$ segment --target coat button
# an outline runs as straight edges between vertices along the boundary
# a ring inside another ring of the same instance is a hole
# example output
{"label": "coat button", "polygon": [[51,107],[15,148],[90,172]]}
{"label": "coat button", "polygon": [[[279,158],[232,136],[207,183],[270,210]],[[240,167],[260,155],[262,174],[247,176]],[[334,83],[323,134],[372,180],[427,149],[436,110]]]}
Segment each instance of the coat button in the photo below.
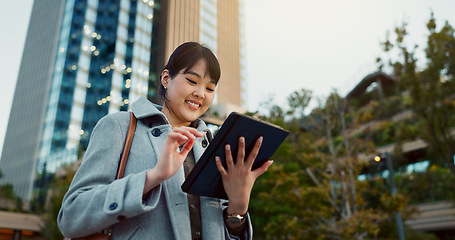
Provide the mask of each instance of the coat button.
{"label": "coat button", "polygon": [[119,205],[115,202],[113,203],[111,203],[109,207],[110,210],[115,210],[118,206]]}
{"label": "coat button", "polygon": [[205,148],[207,147],[208,143],[208,142],[205,138],[202,142],[202,147]]}
{"label": "coat button", "polygon": [[118,221],[125,221],[126,219],[126,217],[122,215],[121,215],[117,217]]}
{"label": "coat button", "polygon": [[155,137],[159,137],[161,134],[162,133],[160,129],[156,128],[152,130],[152,135]]}

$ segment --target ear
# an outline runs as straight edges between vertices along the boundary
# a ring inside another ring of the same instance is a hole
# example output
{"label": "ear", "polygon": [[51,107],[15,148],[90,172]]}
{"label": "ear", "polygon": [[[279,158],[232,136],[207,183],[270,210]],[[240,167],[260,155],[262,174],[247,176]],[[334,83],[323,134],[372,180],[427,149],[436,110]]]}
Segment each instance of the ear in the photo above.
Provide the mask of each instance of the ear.
{"label": "ear", "polygon": [[170,79],[169,71],[168,69],[164,69],[161,75],[161,84],[165,87],[163,88],[167,88],[168,83]]}

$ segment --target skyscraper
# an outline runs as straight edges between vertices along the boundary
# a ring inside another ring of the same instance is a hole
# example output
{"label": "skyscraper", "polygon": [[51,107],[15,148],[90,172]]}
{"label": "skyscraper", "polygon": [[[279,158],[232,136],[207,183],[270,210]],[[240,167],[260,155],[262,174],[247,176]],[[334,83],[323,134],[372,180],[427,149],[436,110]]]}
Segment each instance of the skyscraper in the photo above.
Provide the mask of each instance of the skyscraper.
{"label": "skyscraper", "polygon": [[178,1],[174,0],[42,0],[34,2],[24,49],[22,60],[0,162],[0,168],[3,174],[0,184],[12,183],[16,194],[26,201],[31,201],[36,180],[44,177],[46,172],[53,172],[61,164],[76,161],[86,147],[93,127],[99,119],[109,113],[128,110],[129,103],[144,95],[153,101],[158,101],[156,92],[159,85],[159,77],[166,60],[175,47],[186,41],[197,41],[208,45],[218,57],[222,67],[222,77],[216,103],[242,104],[241,85],[243,76],[242,63],[241,7],[239,1],[223,0]]}

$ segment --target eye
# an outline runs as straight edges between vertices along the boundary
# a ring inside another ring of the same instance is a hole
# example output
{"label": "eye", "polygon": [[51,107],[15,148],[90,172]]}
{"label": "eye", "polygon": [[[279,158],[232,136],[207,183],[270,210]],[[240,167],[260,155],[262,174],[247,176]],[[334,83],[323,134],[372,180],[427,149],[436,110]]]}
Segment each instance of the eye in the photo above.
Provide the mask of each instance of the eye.
{"label": "eye", "polygon": [[206,88],[207,91],[210,92],[214,92],[214,89],[210,88]]}
{"label": "eye", "polygon": [[188,78],[185,79],[191,84],[198,84],[196,82]]}

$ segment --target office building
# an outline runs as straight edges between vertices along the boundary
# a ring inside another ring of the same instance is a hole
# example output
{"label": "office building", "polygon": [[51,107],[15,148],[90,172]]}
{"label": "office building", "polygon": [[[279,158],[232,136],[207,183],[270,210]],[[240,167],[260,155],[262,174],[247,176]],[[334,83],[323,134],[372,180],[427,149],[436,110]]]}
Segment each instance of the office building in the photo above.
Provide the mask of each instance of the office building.
{"label": "office building", "polygon": [[41,187],[48,173],[52,173],[62,164],[76,161],[87,146],[91,130],[99,119],[109,113],[128,110],[129,104],[142,95],[156,102],[159,83],[159,77],[166,60],[175,47],[186,41],[198,41],[210,47],[218,57],[222,67],[222,77],[217,95],[216,103],[242,106],[242,81],[245,77],[243,67],[242,7],[241,1],[221,0],[180,1],[174,0],[65,0],[41,0],[34,2],[14,97],[0,163],[0,168],[3,174],[0,185],[11,183],[17,195],[27,202],[33,198],[33,191],[37,181]]}

